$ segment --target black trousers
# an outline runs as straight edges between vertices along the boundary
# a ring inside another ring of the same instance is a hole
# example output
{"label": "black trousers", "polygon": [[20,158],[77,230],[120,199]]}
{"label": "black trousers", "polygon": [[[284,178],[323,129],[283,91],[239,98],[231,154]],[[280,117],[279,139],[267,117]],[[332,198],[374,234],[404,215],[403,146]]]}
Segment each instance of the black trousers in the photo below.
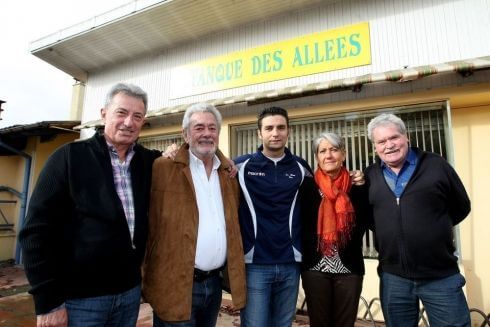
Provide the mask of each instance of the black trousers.
{"label": "black trousers", "polygon": [[352,274],[334,274],[315,271],[304,271],[302,274],[302,283],[305,293],[307,308],[311,327],[348,327],[353,326],[356,320],[362,288],[363,276]]}

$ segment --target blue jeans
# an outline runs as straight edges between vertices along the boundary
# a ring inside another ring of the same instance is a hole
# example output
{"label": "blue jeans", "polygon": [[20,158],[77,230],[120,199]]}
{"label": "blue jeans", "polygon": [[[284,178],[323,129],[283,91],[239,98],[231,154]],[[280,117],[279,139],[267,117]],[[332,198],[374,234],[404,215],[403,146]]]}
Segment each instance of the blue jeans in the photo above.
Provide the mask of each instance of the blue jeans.
{"label": "blue jeans", "polygon": [[465,284],[465,280],[463,276],[458,273],[448,277],[439,279],[408,279],[387,273],[382,273],[381,277],[380,290],[382,309],[387,326],[418,326],[419,314],[419,300],[421,301],[426,311],[430,326],[432,327],[447,326],[457,327],[458,326],[470,326],[470,315],[468,306],[462,288]]}
{"label": "blue jeans", "polygon": [[[191,319],[187,321],[177,322],[162,321],[154,312],[153,319],[153,327],[169,327],[173,326],[177,327],[192,327],[196,326],[201,327],[215,327],[222,299],[221,277],[218,275],[207,278],[201,282],[193,281]],[[164,293],[160,296],[166,296]]]}
{"label": "blue jeans", "polygon": [[246,264],[247,298],[247,303],[245,308],[240,312],[241,324],[242,327],[290,327],[295,316],[299,284],[300,266],[296,263],[293,264]]}
{"label": "blue jeans", "polygon": [[65,304],[68,315],[68,326],[73,327],[108,326],[112,326],[135,327],[139,312],[141,293],[141,285],[119,294],[87,298],[65,300]]}

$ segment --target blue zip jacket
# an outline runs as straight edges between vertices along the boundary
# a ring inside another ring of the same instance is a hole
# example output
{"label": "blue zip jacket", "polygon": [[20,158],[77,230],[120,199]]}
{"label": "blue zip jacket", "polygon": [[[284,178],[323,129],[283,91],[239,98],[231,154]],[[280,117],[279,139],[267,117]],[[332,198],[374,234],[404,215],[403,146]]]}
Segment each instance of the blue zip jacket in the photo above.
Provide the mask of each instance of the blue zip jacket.
{"label": "blue zip jacket", "polygon": [[239,171],[238,176],[241,189],[241,199],[239,209],[239,217],[246,263],[265,264],[277,264],[302,262],[301,241],[301,222],[298,192],[303,183],[305,178],[313,178],[311,169],[305,160],[292,154],[286,147],[285,152],[285,157],[276,163],[263,155],[261,146],[256,153],[244,155],[234,159]]}

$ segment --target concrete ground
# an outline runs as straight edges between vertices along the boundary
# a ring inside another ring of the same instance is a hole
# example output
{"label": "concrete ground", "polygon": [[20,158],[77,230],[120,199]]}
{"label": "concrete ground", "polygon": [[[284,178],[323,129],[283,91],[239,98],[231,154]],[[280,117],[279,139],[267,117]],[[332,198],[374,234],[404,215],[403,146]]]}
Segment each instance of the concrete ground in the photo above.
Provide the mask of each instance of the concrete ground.
{"label": "concrete ground", "polygon": [[[10,263],[0,262],[0,326],[17,327],[27,327],[36,325],[33,303],[31,297],[27,292],[29,287],[22,267],[13,265]],[[230,308],[231,301],[228,294],[224,294],[221,308],[217,323],[217,327],[229,327],[240,326],[239,312],[233,312]],[[152,311],[149,305],[146,303],[141,305],[137,327],[152,327]],[[301,326],[309,326],[308,317],[301,315],[297,315],[295,322],[293,324],[294,327]],[[373,325],[360,321],[356,326],[371,326]]]}
{"label": "concrete ground", "polygon": [[[0,326],[17,327],[24,327],[35,326],[36,322],[33,303],[31,296],[27,292],[29,287],[22,267],[3,262],[0,265]],[[230,310],[231,301],[228,295],[224,294],[222,305],[218,319],[217,327],[223,327],[240,326],[239,313]],[[148,327],[152,326],[152,311],[149,305],[146,303],[141,305],[137,326],[140,327]],[[308,326],[306,317],[299,315],[293,326]]]}

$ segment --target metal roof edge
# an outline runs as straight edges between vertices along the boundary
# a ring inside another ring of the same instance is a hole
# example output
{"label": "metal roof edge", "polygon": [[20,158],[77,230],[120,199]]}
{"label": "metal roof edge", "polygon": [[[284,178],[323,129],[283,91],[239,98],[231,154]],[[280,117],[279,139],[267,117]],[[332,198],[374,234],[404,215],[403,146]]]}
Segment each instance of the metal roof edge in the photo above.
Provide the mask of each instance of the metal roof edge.
{"label": "metal roof edge", "polygon": [[0,129],[0,135],[6,135],[22,131],[26,131],[31,130],[42,128],[50,128],[70,131],[75,132],[73,128],[81,123],[78,119],[73,121],[44,121],[28,124],[22,124],[14,125],[3,128]]}

